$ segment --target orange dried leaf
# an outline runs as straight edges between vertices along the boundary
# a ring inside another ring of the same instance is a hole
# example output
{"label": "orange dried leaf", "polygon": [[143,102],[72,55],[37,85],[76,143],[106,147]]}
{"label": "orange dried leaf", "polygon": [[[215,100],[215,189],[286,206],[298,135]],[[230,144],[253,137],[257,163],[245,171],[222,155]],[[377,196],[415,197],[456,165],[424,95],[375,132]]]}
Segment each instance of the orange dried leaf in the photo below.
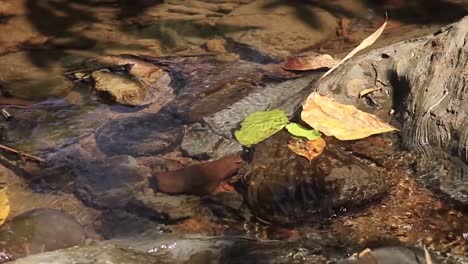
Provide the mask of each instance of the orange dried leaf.
{"label": "orange dried leaf", "polygon": [[331,68],[335,66],[338,62],[331,56],[327,54],[315,56],[304,56],[287,58],[282,64],[282,68],[286,70],[291,70],[302,71],[319,69],[324,68]]}
{"label": "orange dried leaf", "polygon": [[323,138],[319,138],[315,140],[307,140],[303,139],[293,138],[288,143],[288,147],[295,153],[306,158],[310,161],[315,158],[319,156],[322,153],[326,146],[325,140]]}
{"label": "orange dried leaf", "polygon": [[352,140],[365,138],[371,135],[398,130],[396,128],[382,121],[376,116],[362,111],[351,105],[346,105],[337,102],[333,99],[315,92],[306,99],[301,115],[302,120],[315,129],[316,129],[328,136],[334,136],[340,140]]}

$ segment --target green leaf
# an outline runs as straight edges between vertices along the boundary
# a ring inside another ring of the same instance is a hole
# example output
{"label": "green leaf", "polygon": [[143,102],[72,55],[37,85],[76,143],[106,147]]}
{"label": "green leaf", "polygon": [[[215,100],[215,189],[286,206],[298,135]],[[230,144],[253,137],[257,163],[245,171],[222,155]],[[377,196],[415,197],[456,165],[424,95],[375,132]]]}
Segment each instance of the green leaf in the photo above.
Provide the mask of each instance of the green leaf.
{"label": "green leaf", "polygon": [[290,133],[295,136],[299,137],[303,137],[308,139],[309,140],[315,140],[321,137],[321,135],[319,131],[314,129],[308,129],[296,123],[291,123],[287,125],[286,128],[288,131]]}
{"label": "green leaf", "polygon": [[241,124],[241,129],[235,132],[235,136],[238,141],[243,145],[248,146],[258,143],[266,139],[274,134],[284,128],[289,121],[284,110],[276,109],[271,111],[261,111],[250,114]]}

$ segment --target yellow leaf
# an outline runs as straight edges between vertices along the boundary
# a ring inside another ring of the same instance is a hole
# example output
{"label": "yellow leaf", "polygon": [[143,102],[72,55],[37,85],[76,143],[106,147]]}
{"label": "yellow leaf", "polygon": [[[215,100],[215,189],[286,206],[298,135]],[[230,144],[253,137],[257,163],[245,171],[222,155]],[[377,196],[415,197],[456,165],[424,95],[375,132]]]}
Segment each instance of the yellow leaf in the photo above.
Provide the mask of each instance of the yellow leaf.
{"label": "yellow leaf", "polygon": [[10,211],[10,207],[8,198],[6,192],[6,188],[1,188],[0,191],[0,225],[2,225],[4,223],[8,216]]}
{"label": "yellow leaf", "polygon": [[308,140],[296,138],[292,138],[288,143],[288,147],[295,153],[308,159],[310,161],[309,162],[313,159],[317,157],[322,153],[326,146],[325,140],[323,138],[319,138],[315,140]]}
{"label": "yellow leaf", "polygon": [[376,91],[382,90],[380,89],[382,88],[370,88],[362,90],[359,94],[359,98],[361,98],[367,95]]}
{"label": "yellow leaf", "polygon": [[395,127],[383,122],[377,117],[371,114],[362,111],[351,105],[340,104],[333,99],[315,92],[306,99],[301,115],[302,120],[315,129],[316,129],[328,136],[334,136],[340,140],[352,140],[364,138],[374,134],[384,133],[397,130]]}

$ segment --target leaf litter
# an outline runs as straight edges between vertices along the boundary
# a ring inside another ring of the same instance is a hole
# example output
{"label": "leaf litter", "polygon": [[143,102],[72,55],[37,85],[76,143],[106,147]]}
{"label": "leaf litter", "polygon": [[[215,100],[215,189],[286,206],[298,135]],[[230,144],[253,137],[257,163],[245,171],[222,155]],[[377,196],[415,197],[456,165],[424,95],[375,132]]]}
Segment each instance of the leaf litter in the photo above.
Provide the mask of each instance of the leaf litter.
{"label": "leaf litter", "polygon": [[[328,136],[333,136],[340,140],[353,140],[365,138],[371,135],[393,131],[398,129],[382,121],[376,116],[362,111],[351,105],[342,104],[329,97],[314,92],[309,95],[304,104],[300,118],[314,129],[308,129],[296,123],[288,123],[288,119],[283,110],[277,110],[256,112],[247,117],[241,125],[241,129],[235,132],[235,137],[242,145],[249,146],[256,144],[268,138],[285,127],[292,135],[303,138],[293,138],[288,143],[288,147],[297,154],[305,157],[310,161],[321,154],[325,148],[326,144],[325,140],[319,136],[321,131]],[[381,27],[365,39],[339,62],[327,54],[316,56],[307,56],[288,58],[282,63],[281,67],[286,70],[295,70],[299,71],[312,70],[323,68],[330,68],[321,78],[325,77],[360,51],[370,46],[380,37],[388,22],[388,16]],[[360,93],[360,97],[376,91],[375,89],[365,89]]]}

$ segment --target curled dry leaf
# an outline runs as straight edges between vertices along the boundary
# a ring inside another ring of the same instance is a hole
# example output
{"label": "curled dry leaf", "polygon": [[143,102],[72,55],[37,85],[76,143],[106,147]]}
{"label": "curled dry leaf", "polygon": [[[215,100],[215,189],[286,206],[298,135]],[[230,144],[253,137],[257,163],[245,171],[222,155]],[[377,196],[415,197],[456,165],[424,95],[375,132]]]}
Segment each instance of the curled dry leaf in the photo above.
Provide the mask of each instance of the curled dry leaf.
{"label": "curled dry leaf", "polygon": [[359,94],[359,98],[361,98],[367,95],[377,91],[381,90],[381,88],[370,88],[362,90]]}
{"label": "curled dry leaf", "polygon": [[324,150],[326,146],[326,142],[323,138],[319,137],[318,139],[314,140],[308,140],[296,138],[292,138],[288,143],[288,147],[295,153],[306,158],[310,161],[315,158],[319,156]]}
{"label": "curled dry leaf", "polygon": [[2,225],[4,223],[8,216],[10,211],[10,206],[6,191],[6,188],[0,188],[0,225]]}
{"label": "curled dry leaf", "polygon": [[327,54],[315,56],[303,56],[287,58],[282,64],[282,68],[286,70],[304,71],[308,70],[312,70],[324,68],[332,68],[339,62],[331,56]]}
{"label": "curled dry leaf", "polygon": [[395,127],[383,122],[376,116],[362,111],[351,105],[340,104],[333,99],[315,92],[306,99],[301,115],[302,120],[315,129],[316,129],[328,136],[334,136],[340,140],[354,140],[364,138],[374,134],[384,133],[397,130]]}

